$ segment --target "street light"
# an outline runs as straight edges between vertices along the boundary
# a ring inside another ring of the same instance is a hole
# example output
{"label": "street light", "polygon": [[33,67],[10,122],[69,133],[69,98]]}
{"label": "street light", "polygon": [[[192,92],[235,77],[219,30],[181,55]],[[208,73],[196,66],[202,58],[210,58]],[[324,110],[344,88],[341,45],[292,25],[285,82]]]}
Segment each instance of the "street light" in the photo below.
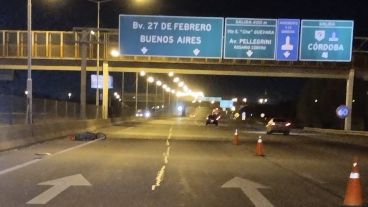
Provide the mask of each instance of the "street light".
{"label": "street light", "polygon": [[148,110],[148,83],[153,83],[154,82],[154,78],[152,77],[148,77],[146,83],[146,105],[145,103],[146,107],[146,110]]}
{"label": "street light", "polygon": [[28,59],[27,88],[27,94],[26,92],[27,98],[27,111],[26,120],[27,124],[31,124],[33,123],[32,110],[32,33],[32,5],[32,1],[28,0],[27,11],[27,53]]}
{"label": "street light", "polygon": [[70,91],[68,94],[68,98],[70,99],[72,95],[72,93]]}
{"label": "street light", "polygon": [[96,72],[97,80],[96,97],[96,105],[98,111],[99,101],[99,93],[98,80],[100,69],[100,43],[99,45],[100,37],[100,4],[102,3],[106,3],[111,1],[113,0],[89,0],[89,1],[97,4],[97,41],[96,61],[96,68],[97,68]]}
{"label": "street light", "polygon": [[155,92],[155,105],[157,105],[157,87],[162,85],[162,82],[159,80],[156,81]]}
{"label": "street light", "polygon": [[113,57],[118,57],[120,54],[118,50],[116,49],[114,49],[110,51],[110,55]]}
{"label": "street light", "polygon": [[181,80],[177,77],[175,77],[173,80],[174,83],[177,83]]}
{"label": "street light", "polygon": [[33,108],[32,106],[33,102],[32,97],[33,93],[32,88],[33,88],[32,83],[32,0],[28,0],[27,3],[27,63],[28,61],[27,68],[27,106],[26,123],[28,124],[32,124],[33,122],[33,113],[32,115]]}

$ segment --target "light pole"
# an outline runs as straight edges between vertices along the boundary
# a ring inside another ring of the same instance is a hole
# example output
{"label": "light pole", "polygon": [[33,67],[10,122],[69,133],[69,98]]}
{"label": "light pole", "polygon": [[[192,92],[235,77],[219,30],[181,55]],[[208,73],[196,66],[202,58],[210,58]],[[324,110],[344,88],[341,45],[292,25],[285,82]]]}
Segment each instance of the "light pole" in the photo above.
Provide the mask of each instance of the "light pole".
{"label": "light pole", "polygon": [[146,81],[146,110],[148,110],[148,85],[149,83],[153,83],[154,82],[154,78],[152,77],[148,77]]}
{"label": "light pole", "polygon": [[32,4],[31,0],[28,0],[27,13],[27,47],[28,65],[27,84],[27,107],[26,122],[27,124],[31,124],[33,123],[32,104],[32,30]]}
{"label": "light pole", "polygon": [[111,1],[113,0],[89,0],[89,1],[97,4],[97,42],[96,61],[96,68],[97,66],[96,74],[97,78],[96,97],[96,118],[98,118],[99,114],[99,88],[98,85],[99,87],[98,79],[99,81],[100,63],[99,65],[100,59],[100,43],[99,45],[100,37],[100,7],[101,3],[106,3]]}
{"label": "light pole", "polygon": [[138,72],[136,72],[136,76],[135,85],[136,83],[135,88],[135,112],[137,112],[138,108]]}
{"label": "light pole", "polygon": [[[135,101],[135,112],[139,111],[138,110],[138,83],[139,81],[138,76],[138,72],[136,72],[136,80],[135,84],[136,82],[136,85],[135,98],[136,96]],[[141,77],[145,76],[147,74],[143,71],[139,71],[141,72],[139,73]]]}
{"label": "light pole", "polygon": [[145,108],[147,112],[148,109],[148,79],[146,82],[146,89],[145,104]]}
{"label": "light pole", "polygon": [[162,82],[159,80],[156,81],[155,94],[155,103],[156,107],[158,103],[156,102],[158,102],[157,97],[158,99],[157,94],[158,96],[157,87],[162,85]]}

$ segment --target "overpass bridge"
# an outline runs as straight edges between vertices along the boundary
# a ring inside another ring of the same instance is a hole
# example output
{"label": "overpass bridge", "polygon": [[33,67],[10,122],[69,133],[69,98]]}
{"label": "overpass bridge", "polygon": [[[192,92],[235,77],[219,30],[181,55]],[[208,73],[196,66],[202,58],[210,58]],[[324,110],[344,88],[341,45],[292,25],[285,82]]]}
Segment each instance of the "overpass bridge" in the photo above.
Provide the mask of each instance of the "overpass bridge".
{"label": "overpass bridge", "polygon": [[[104,63],[103,69],[112,72],[137,72],[143,70],[149,73],[163,73],[174,72],[178,74],[225,75],[238,76],[281,77],[289,77],[346,79],[346,105],[352,109],[352,98],[354,78],[361,78],[368,81],[368,38],[358,37],[354,38],[353,46],[354,48],[353,57],[353,61],[349,63],[333,62],[309,62],[303,61],[289,62],[265,60],[240,60],[218,59],[191,58],[154,57],[146,56],[125,56],[113,57],[110,52],[114,49],[118,49],[118,30],[110,30],[100,33],[100,58]],[[44,70],[81,71],[82,57],[81,59],[82,37],[82,31],[32,31],[32,70]],[[17,30],[0,30],[0,69],[7,70],[27,70],[27,31]],[[97,66],[97,41],[96,36],[88,33],[87,54],[87,71],[96,71]],[[345,129],[350,130],[351,117],[347,117],[345,124]]]}

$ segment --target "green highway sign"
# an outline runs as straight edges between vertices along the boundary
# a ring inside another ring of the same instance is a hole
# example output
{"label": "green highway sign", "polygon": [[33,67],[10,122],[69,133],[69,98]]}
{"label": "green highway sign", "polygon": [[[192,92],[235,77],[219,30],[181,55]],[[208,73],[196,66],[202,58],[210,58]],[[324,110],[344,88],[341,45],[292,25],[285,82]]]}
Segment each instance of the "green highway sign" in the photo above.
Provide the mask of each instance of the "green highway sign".
{"label": "green highway sign", "polygon": [[193,58],[222,58],[223,44],[222,38],[223,36],[223,18],[217,17],[194,17],[172,16],[135,15],[119,15],[119,46],[121,55],[148,56],[184,57]]}
{"label": "green highway sign", "polygon": [[299,60],[304,61],[324,61],[347,62],[351,62],[352,52],[353,30],[354,22],[349,20],[302,20],[301,25],[300,50]]}
{"label": "green highway sign", "polygon": [[277,24],[277,19],[260,19],[238,18],[225,18],[225,38],[224,59],[247,59],[270,60],[275,60],[275,52]]}

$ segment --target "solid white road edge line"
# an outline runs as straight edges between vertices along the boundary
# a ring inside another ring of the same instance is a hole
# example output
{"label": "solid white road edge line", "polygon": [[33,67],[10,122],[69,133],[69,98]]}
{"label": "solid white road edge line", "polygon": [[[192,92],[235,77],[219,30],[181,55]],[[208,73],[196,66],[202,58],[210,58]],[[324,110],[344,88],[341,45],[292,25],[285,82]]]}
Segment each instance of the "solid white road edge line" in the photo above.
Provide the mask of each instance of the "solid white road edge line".
{"label": "solid white road edge line", "polygon": [[48,156],[43,159],[32,160],[15,166],[9,168],[4,170],[0,171],[0,175],[1,175],[18,170],[19,169],[23,168],[36,163],[40,161],[48,159],[53,157],[70,151],[75,149],[83,147],[90,144],[101,140],[101,138],[92,141],[69,148],[58,152],[54,154],[52,154]]}

